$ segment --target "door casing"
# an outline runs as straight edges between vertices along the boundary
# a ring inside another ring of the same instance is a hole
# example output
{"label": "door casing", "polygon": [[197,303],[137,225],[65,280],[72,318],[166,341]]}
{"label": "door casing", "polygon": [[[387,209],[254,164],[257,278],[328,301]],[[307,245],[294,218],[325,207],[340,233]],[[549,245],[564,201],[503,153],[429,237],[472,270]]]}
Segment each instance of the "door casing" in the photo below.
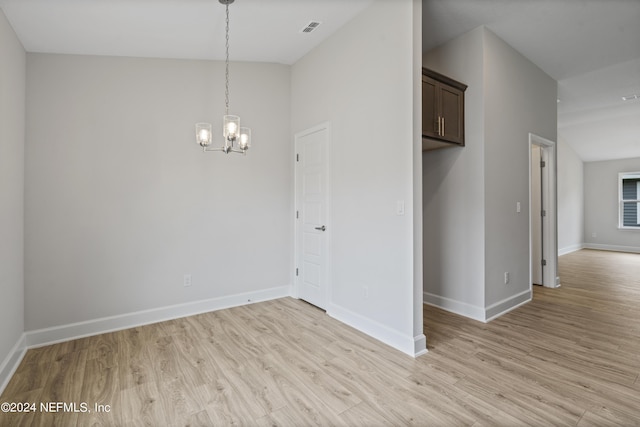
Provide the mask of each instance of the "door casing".
{"label": "door casing", "polygon": [[543,272],[543,286],[554,288],[560,286],[560,280],[557,267],[558,263],[557,248],[557,178],[556,143],[532,133],[529,133],[529,244],[530,262],[529,281],[532,282],[532,264],[533,260],[532,251],[532,222],[534,215],[540,215],[540,212],[532,212],[532,177],[531,164],[532,146],[535,145],[539,146],[547,163],[546,167],[542,169],[542,191],[544,199],[543,204],[546,208],[547,213],[543,228],[543,255],[547,262]]}

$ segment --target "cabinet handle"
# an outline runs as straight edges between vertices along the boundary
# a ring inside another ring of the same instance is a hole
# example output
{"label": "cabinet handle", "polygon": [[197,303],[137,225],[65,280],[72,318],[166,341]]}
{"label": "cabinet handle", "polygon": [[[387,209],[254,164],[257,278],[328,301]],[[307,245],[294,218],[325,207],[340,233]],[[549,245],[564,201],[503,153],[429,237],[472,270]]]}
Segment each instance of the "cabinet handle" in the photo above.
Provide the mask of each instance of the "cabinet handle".
{"label": "cabinet handle", "polygon": [[437,135],[440,135],[440,126],[441,126],[440,122],[440,118],[438,115],[437,122]]}
{"label": "cabinet handle", "polygon": [[445,136],[445,119],[446,118],[442,117],[442,136]]}

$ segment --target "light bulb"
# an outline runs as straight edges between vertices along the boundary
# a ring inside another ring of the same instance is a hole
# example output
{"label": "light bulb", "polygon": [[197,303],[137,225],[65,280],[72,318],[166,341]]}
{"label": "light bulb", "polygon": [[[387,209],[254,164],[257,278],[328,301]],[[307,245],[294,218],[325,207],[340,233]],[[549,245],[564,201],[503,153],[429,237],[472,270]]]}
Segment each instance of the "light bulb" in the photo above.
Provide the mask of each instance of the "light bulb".
{"label": "light bulb", "polygon": [[223,135],[226,141],[232,144],[234,143],[238,136],[238,132],[240,124],[240,119],[238,116],[230,115],[224,115],[223,118]]}
{"label": "light bulb", "polygon": [[201,129],[199,132],[199,141],[202,143],[207,143],[209,139],[209,133],[207,129]]}
{"label": "light bulb", "polygon": [[235,138],[236,136],[237,128],[237,124],[234,122],[229,122],[227,125],[227,133],[230,138]]}
{"label": "light bulb", "polygon": [[211,125],[208,123],[196,123],[196,139],[198,144],[203,147],[208,147],[211,143]]}
{"label": "light bulb", "polygon": [[251,141],[251,129],[247,127],[240,127],[240,129],[239,134],[240,132],[239,141],[239,148],[242,150],[246,150],[250,147]]}

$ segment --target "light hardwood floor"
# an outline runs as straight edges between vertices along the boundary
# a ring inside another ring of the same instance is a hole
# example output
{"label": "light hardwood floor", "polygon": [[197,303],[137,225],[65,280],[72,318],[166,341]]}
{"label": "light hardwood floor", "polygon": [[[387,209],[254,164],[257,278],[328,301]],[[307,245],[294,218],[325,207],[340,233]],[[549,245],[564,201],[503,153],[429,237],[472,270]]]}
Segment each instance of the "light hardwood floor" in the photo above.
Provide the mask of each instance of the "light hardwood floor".
{"label": "light hardwood floor", "polygon": [[534,301],[485,325],[425,305],[424,316],[429,353],[415,360],[334,320],[302,301],[284,299],[229,309],[29,350],[1,398],[0,402],[61,402],[111,405],[111,412],[0,414],[0,426],[87,426],[91,425],[172,426],[256,425],[261,426],[351,425],[502,426],[587,426],[640,425],[640,255],[585,250],[560,257],[561,289],[534,288]]}

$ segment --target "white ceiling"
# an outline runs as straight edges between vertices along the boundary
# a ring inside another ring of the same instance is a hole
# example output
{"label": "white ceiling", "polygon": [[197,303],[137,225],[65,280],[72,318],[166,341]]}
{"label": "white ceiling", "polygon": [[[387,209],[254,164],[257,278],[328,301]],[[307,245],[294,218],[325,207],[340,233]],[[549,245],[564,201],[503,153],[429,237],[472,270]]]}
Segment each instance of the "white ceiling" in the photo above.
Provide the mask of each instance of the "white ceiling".
{"label": "white ceiling", "polygon": [[[622,102],[622,96],[640,92],[640,0],[423,0],[423,49],[427,50],[481,25],[486,26],[558,81],[558,138],[570,144],[584,161],[640,157],[640,100]],[[196,59],[224,59],[224,7],[216,0],[0,0],[0,5],[27,51],[32,52]],[[367,7],[373,0],[238,0],[230,6],[231,22],[231,60],[292,64]],[[323,22],[314,32],[306,34],[299,31],[311,21]]]}
{"label": "white ceiling", "polygon": [[[26,50],[30,52],[192,59],[224,59],[225,6],[217,0],[0,0],[0,5]],[[230,16],[230,60],[268,62],[292,64],[367,7],[373,0],[238,0],[229,6]],[[318,21],[322,24],[312,33],[300,32],[311,21]]]}
{"label": "white ceiling", "polygon": [[428,50],[481,25],[485,26],[533,62],[558,82],[558,138],[570,144],[583,161],[592,161],[636,157],[640,157],[640,100],[622,102],[622,96],[640,93],[640,0],[423,0],[423,50]]}

